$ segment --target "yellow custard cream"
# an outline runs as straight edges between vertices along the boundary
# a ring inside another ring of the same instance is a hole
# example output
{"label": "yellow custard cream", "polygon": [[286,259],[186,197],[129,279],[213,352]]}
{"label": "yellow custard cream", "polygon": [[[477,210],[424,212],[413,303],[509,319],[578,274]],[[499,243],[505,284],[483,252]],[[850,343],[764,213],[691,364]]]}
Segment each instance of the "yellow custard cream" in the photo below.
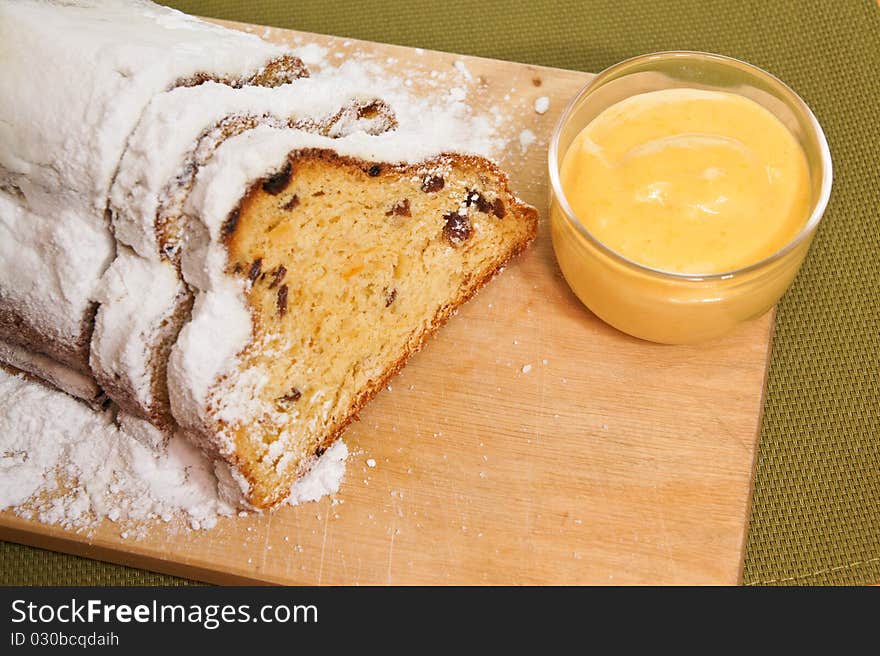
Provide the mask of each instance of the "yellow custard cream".
{"label": "yellow custard cream", "polygon": [[758,262],[784,247],[806,224],[810,207],[810,179],[806,156],[790,131],[769,111],[752,100],[732,93],[681,88],[650,92],[632,96],[605,109],[580,132],[566,152],[561,167],[561,185],[572,211],[599,242],[633,262],[665,271],[690,274],[709,274],[731,271]]}

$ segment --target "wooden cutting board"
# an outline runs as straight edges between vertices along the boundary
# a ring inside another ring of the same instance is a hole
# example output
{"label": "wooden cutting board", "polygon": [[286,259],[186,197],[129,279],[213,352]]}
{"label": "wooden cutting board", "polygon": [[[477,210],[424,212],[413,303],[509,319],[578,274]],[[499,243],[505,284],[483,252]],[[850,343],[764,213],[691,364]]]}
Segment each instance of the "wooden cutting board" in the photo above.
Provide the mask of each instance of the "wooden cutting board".
{"label": "wooden cutting board", "polygon": [[[441,94],[451,87],[467,88],[479,112],[496,105],[504,118],[500,133],[511,141],[502,161],[518,194],[541,210],[541,230],[535,246],[472,300],[366,409],[343,437],[352,451],[342,488],[335,498],[259,516],[223,520],[212,531],[172,531],[158,525],[142,540],[121,539],[118,527],[108,522],[90,536],[0,514],[0,538],[212,582],[266,582],[315,584],[574,583],[737,583],[740,577],[750,501],[750,491],[773,320],[769,314],[723,340],[696,347],[659,346],[633,339],[607,326],[585,309],[569,290],[555,263],[547,226],[546,144],[560,112],[591,76],[587,74],[287,31],[226,23],[278,42],[320,44],[331,63],[358,52],[368,53],[413,81],[414,88]],[[533,110],[535,99],[547,95],[550,109],[543,116]],[[538,138],[526,149],[518,137],[526,128]]]}

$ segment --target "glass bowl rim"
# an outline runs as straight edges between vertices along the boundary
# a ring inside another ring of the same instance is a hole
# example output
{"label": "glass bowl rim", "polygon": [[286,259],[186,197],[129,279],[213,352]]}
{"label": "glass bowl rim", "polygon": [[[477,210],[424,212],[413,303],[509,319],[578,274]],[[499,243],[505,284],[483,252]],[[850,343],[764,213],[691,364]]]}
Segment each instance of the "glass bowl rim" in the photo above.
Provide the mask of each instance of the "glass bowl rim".
{"label": "glass bowl rim", "polygon": [[[833,174],[831,155],[823,129],[810,108],[799,94],[777,77],[757,66],[736,58],[709,52],[684,50],[672,50],[644,54],[632,57],[607,67],[585,84],[566,106],[552,132],[548,154],[549,179],[552,193],[569,222],[594,245],[611,258],[639,271],[680,281],[689,280],[698,282],[710,280],[728,279],[761,269],[779,260],[796,248],[816,229],[824,214],[831,193]],[[798,110],[802,111],[817,140],[821,162],[822,177],[819,195],[803,228],[782,247],[767,257],[742,267],[727,271],[711,273],[676,272],[653,267],[630,259],[609,247],[590,232],[572,210],[562,189],[558,160],[559,141],[563,130],[570,119],[578,102],[600,84],[622,69],[641,62],[663,60],[684,57],[697,57],[711,60],[723,65],[740,67],[780,88],[791,96]]]}

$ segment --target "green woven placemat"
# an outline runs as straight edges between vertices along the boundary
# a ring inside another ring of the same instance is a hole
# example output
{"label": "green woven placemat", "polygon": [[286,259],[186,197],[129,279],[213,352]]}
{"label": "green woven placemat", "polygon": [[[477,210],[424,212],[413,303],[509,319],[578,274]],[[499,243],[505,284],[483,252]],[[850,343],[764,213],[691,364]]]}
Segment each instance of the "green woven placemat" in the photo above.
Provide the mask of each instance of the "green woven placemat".
{"label": "green woven placemat", "polygon": [[62,585],[66,586],[137,585],[200,585],[186,579],[178,578],[141,570],[44,550],[6,542],[0,542],[0,585]]}
{"label": "green woven placemat", "polygon": [[[834,158],[836,183],[829,208],[809,257],[794,286],[780,304],[760,446],[744,574],[744,583],[859,583],[880,581],[880,364],[880,166],[880,11],[872,0],[665,2],[657,0],[478,2],[415,3],[396,0],[346,2],[265,0],[178,0],[167,3],[188,12],[236,20],[594,72],[627,57],[644,52],[671,49],[709,50],[742,58],[776,73],[803,95],[824,125]],[[10,582],[96,583],[169,582],[173,579],[6,544],[0,551],[0,570]]]}

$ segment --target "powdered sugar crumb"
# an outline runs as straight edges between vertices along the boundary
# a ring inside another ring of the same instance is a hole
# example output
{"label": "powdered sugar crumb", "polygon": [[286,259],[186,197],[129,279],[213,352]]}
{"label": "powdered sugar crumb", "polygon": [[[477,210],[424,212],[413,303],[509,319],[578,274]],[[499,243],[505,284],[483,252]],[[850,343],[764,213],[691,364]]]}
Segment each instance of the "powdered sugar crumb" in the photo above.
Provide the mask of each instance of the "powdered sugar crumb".
{"label": "powdered sugar crumb", "polygon": [[346,460],[349,454],[346,444],[339,439],[317,460],[310,471],[293,485],[290,495],[287,500],[288,505],[298,505],[305,502],[316,501],[325,496],[335,494],[338,490],[346,468]]}
{"label": "powdered sugar crumb", "polygon": [[544,114],[548,111],[550,103],[548,96],[541,96],[535,100],[534,105],[534,109],[536,113],[540,114]]}
{"label": "powdered sugar crumb", "polygon": [[323,47],[316,43],[311,42],[293,49],[294,54],[298,57],[308,66],[319,66],[324,62],[327,52],[327,48]]}

